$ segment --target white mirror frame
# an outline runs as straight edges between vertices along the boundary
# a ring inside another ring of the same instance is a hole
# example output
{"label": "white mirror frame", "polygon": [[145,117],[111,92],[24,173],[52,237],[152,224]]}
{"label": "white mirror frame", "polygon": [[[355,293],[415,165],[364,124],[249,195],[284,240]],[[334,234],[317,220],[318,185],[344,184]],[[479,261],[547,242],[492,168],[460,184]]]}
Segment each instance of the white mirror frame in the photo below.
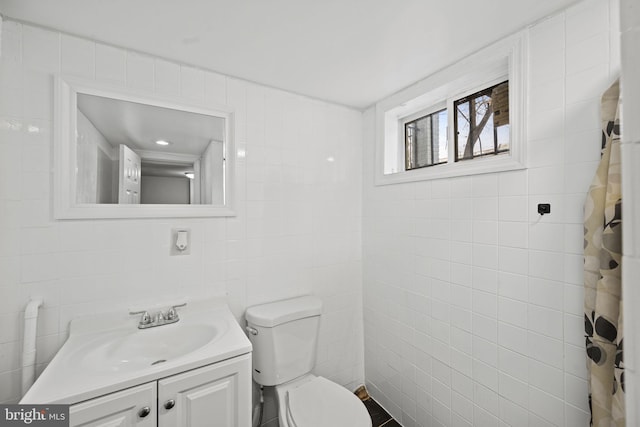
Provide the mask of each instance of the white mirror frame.
{"label": "white mirror frame", "polygon": [[[234,189],[233,180],[235,176],[234,110],[228,106],[216,105],[214,110],[207,106],[192,105],[173,99],[161,97],[155,94],[119,86],[114,86],[57,74],[54,78],[54,175],[53,210],[55,219],[126,218],[208,217],[235,216],[234,205]],[[225,119],[224,170],[224,185],[225,205],[154,205],[80,204],[76,203],[76,176],[73,172],[76,168],[76,148],[77,93],[99,96],[218,117]]]}

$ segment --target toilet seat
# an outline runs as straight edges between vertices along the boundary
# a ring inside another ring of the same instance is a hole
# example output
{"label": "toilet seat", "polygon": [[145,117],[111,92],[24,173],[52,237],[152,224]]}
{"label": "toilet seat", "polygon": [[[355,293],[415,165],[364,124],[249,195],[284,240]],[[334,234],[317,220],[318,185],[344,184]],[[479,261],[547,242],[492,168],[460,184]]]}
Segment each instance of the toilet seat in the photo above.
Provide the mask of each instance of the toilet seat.
{"label": "toilet seat", "polygon": [[280,418],[286,418],[290,427],[323,427],[329,425],[339,427],[371,427],[371,420],[367,410],[360,400],[353,394],[343,387],[322,377],[316,377],[296,387],[290,389],[285,392],[284,408],[287,414],[281,413]]}

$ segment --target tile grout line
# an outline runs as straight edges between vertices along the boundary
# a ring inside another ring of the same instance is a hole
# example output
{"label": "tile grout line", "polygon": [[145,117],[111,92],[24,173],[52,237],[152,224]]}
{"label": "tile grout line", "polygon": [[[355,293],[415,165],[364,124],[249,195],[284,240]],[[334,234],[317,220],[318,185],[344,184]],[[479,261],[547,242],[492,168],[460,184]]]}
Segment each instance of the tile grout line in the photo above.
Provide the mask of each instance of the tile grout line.
{"label": "tile grout line", "polygon": [[382,424],[377,427],[382,427],[390,423],[391,421],[395,421],[394,418],[390,418],[390,419],[386,421]]}

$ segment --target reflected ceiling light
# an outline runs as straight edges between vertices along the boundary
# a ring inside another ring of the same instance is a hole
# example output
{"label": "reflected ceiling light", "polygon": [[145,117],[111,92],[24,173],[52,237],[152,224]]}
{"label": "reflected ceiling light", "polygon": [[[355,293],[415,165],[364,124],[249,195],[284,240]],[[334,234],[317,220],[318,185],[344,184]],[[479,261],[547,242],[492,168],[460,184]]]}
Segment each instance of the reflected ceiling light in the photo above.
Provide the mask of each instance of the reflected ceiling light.
{"label": "reflected ceiling light", "polygon": [[195,176],[193,172],[186,172],[184,173],[186,177],[190,179],[194,179]]}
{"label": "reflected ceiling light", "polygon": [[335,158],[333,157],[328,157],[326,160],[329,162],[334,162],[335,160]]}
{"label": "reflected ceiling light", "polygon": [[167,141],[163,140],[158,140],[154,142],[158,145],[165,146],[167,146],[171,144]]}

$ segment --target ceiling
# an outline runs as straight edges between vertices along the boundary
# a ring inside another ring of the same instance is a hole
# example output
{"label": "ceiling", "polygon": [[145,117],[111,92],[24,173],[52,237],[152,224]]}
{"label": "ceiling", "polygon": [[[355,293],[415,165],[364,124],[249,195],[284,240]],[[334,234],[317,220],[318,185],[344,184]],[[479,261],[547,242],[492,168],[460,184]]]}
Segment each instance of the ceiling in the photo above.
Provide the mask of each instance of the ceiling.
{"label": "ceiling", "polygon": [[[224,119],[190,112],[137,103],[80,93],[78,97],[78,108],[114,148],[122,143],[137,152],[142,150],[193,156],[199,158],[212,140],[224,141]],[[169,142],[169,146],[161,146],[156,144],[157,139]]]}
{"label": "ceiling", "polygon": [[167,58],[278,88],[362,109],[485,46],[571,4],[577,0],[319,0],[108,0],[0,0],[0,12],[5,16]]}

